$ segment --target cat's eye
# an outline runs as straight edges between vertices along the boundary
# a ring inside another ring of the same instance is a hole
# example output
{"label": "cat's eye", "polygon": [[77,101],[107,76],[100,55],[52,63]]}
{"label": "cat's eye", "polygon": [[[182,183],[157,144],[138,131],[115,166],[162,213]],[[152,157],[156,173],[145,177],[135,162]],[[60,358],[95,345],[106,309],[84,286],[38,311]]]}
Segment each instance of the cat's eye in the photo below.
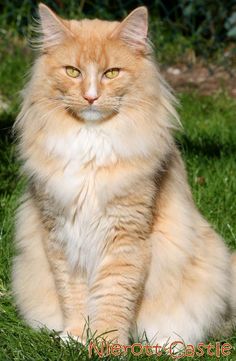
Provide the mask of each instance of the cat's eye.
{"label": "cat's eye", "polygon": [[67,75],[73,78],[75,78],[79,77],[81,73],[77,68],[71,66],[67,66],[65,67],[66,73]]}
{"label": "cat's eye", "polygon": [[109,79],[113,79],[117,77],[119,75],[120,71],[121,70],[117,68],[113,68],[108,70],[104,73],[104,76]]}

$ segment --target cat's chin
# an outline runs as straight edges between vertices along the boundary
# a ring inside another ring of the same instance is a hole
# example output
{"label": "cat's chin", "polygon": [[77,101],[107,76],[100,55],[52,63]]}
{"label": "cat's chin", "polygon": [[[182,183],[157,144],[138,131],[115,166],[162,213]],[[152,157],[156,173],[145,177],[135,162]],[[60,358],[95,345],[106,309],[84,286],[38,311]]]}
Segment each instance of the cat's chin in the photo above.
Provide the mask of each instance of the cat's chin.
{"label": "cat's chin", "polygon": [[79,115],[84,121],[89,122],[98,122],[105,119],[107,116],[108,115],[103,113],[105,112],[102,112],[96,109],[86,109],[80,112],[79,111]]}

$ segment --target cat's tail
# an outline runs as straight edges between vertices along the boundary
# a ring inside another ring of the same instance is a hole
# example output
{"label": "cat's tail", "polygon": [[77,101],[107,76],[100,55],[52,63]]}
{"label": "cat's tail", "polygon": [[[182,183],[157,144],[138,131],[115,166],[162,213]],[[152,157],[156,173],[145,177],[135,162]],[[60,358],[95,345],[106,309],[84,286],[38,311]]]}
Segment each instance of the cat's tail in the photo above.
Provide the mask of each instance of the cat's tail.
{"label": "cat's tail", "polygon": [[236,251],[232,253],[231,258],[231,288],[230,293],[229,308],[229,312],[227,316],[227,319],[225,319],[218,329],[214,330],[211,336],[214,338],[219,339],[223,337],[229,337],[233,334],[232,333],[236,328]]}
{"label": "cat's tail", "polygon": [[236,327],[236,251],[232,253],[231,258],[232,276],[232,281],[231,298],[231,303],[233,318],[233,324],[235,329]]}

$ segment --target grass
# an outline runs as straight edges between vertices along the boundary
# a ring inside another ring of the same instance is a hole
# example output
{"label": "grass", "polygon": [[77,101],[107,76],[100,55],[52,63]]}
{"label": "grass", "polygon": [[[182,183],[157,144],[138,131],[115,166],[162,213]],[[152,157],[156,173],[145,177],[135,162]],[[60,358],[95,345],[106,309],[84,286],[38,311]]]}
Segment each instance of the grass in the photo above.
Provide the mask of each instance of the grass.
{"label": "grass", "polygon": [[[10,281],[11,261],[14,252],[13,243],[14,215],[23,184],[18,175],[18,165],[15,159],[15,146],[9,132],[12,123],[15,117],[17,109],[16,93],[20,90],[24,81],[23,76],[31,59],[23,44],[16,39],[11,48],[3,40],[0,44],[0,82],[1,86],[0,95],[9,105],[8,109],[0,114],[0,172],[1,176],[0,189],[0,345],[0,361],[37,361],[54,360],[71,361],[90,360],[87,348],[82,346],[73,341],[65,345],[60,341],[56,333],[49,333],[45,330],[38,333],[27,327],[17,313],[11,293]],[[236,184],[235,180],[236,174],[235,164],[236,144],[236,131],[235,124],[236,102],[223,94],[209,97],[201,96],[196,93],[179,95],[181,106],[180,110],[184,131],[177,134],[177,140],[185,160],[195,201],[200,210],[222,236],[231,249],[236,249],[236,210],[235,206]],[[228,341],[234,348],[230,356],[220,357],[219,360],[236,361],[236,332]],[[130,353],[122,358],[106,356],[105,360],[133,360],[137,358]],[[204,355],[205,357],[181,358],[187,360],[215,360],[216,358]],[[137,359],[144,360],[157,360],[156,356],[148,356],[142,355]],[[171,356],[163,355],[157,359],[162,361],[171,359]],[[91,360],[99,360],[98,356],[94,355]]]}

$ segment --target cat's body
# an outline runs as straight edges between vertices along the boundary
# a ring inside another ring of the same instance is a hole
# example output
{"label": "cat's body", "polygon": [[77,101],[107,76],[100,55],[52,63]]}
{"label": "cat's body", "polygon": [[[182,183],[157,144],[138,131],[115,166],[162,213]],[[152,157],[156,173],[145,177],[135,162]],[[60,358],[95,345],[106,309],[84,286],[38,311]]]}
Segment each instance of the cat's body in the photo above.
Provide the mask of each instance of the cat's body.
{"label": "cat's body", "polygon": [[[14,260],[13,286],[18,306],[26,320],[33,326],[42,326],[82,336],[85,318],[89,317],[91,330],[99,334],[108,330],[117,330],[109,336],[127,344],[130,333],[141,336],[145,332],[148,340],[163,343],[181,338],[186,342],[196,343],[215,333],[234,317],[236,301],[231,287],[236,281],[230,254],[223,242],[202,217],[194,206],[180,155],[172,138],[173,118],[176,114],[172,105],[173,99],[161,77],[150,53],[150,46],[145,42],[146,12],[144,8],[138,9],[121,23],[98,21],[62,22],[43,5],[41,11],[44,35],[44,51],[35,64],[31,80],[25,91],[23,108],[16,124],[20,135],[20,155],[24,162],[23,170],[29,179],[27,193],[18,213],[16,240],[20,252]],[[79,84],[77,76],[71,80],[61,69],[69,65],[83,69]],[[118,79],[107,80],[99,73],[111,68],[121,68]]]}

